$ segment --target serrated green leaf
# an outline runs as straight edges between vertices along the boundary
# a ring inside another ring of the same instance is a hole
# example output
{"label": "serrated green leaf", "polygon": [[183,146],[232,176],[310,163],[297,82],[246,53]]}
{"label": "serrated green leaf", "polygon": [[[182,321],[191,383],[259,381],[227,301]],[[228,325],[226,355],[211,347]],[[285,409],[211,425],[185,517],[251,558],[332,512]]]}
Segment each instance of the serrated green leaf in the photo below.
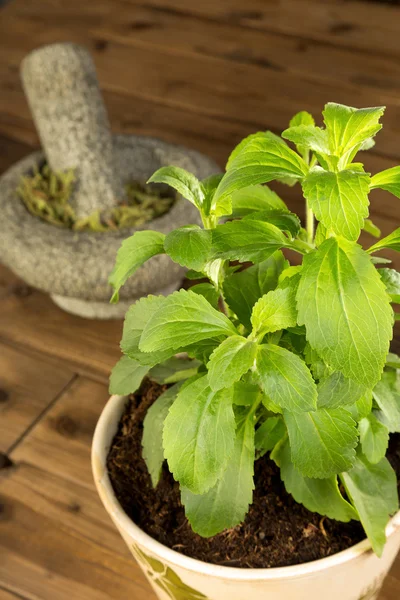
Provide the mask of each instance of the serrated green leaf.
{"label": "serrated green leaf", "polygon": [[253,185],[237,191],[232,194],[232,215],[235,217],[241,217],[258,211],[273,210],[277,210],[289,212],[287,206],[279,196],[267,186],[263,185]]}
{"label": "serrated green leaf", "polygon": [[304,177],[308,170],[308,166],[297,153],[290,149],[281,139],[269,134],[262,133],[254,135],[235,156],[228,163],[229,167],[216,192],[214,198],[215,203],[241,189],[255,184],[266,183],[275,179],[289,178],[295,181]]}
{"label": "serrated green leaf", "polygon": [[381,235],[381,230],[374,224],[372,220],[368,219],[365,219],[363,229],[365,231],[374,237],[379,238]]}
{"label": "serrated green leaf", "polygon": [[223,340],[224,339],[223,335],[218,337],[202,340],[190,345],[186,346],[182,351],[186,352],[190,358],[193,358],[198,360],[205,364],[207,364],[212,353]]}
{"label": "serrated green leaf", "polygon": [[194,531],[204,537],[211,537],[222,531],[239,525],[245,518],[252,500],[254,485],[253,481],[255,452],[254,445],[254,423],[252,417],[248,416],[238,422],[236,437],[233,453],[221,478],[213,488],[206,495],[195,495],[186,489],[182,490],[181,497],[185,510],[186,515]]}
{"label": "serrated green leaf", "polygon": [[151,352],[171,349],[176,349],[193,344],[199,341],[221,335],[226,336],[232,335],[237,333],[236,329],[226,316],[213,308],[205,298],[191,291],[181,290],[168,296],[163,303],[161,307],[146,324],[140,339],[139,347],[142,352]]}
{"label": "serrated green leaf", "polygon": [[272,451],[276,445],[286,434],[286,428],[283,419],[280,417],[268,417],[256,431],[255,436],[255,446],[259,457],[260,456],[264,456],[266,452]]}
{"label": "serrated green leaf", "polygon": [[358,440],[356,425],[348,411],[342,408],[334,409],[319,409],[314,412],[293,413],[288,411],[284,411],[284,419],[288,430],[292,460],[296,468],[305,476],[313,478],[325,478],[351,468],[355,459],[355,450]]}
{"label": "serrated green leaf", "polygon": [[150,295],[140,299],[129,308],[126,314],[123,329],[123,333],[121,343],[121,348],[122,352],[131,358],[136,360],[141,364],[151,367],[167,359],[174,354],[175,350],[171,349],[166,351],[147,353],[139,351],[139,342],[144,328],[163,304],[166,299],[164,296],[154,296]]}
{"label": "serrated green leaf", "polygon": [[339,370],[347,377],[371,389],[379,381],[389,347],[389,342],[392,336],[393,314],[385,288],[377,272],[367,255],[361,247],[342,238],[330,238],[323,243],[319,249],[305,256],[297,295],[298,323],[306,326],[308,341],[326,363],[335,370]]}
{"label": "serrated green leaf", "polygon": [[377,420],[372,412],[368,416],[360,420],[359,425],[360,441],[363,453],[371,464],[376,464],[385,456],[389,441],[389,430],[384,424]]}
{"label": "serrated green leaf", "polygon": [[197,178],[192,174],[184,169],[179,167],[169,166],[159,168],[148,180],[148,183],[163,183],[172,187],[186,199],[200,209],[202,207],[205,197],[201,184]]}
{"label": "serrated green leaf", "polygon": [[370,178],[368,174],[347,170],[336,172],[325,171],[318,166],[307,175],[303,182],[303,193],[316,217],[328,229],[353,241],[357,240],[364,225],[364,221],[368,214],[369,202],[368,198]]}
{"label": "serrated green leaf", "polygon": [[380,410],[375,413],[377,417],[382,423],[386,425],[391,433],[400,432],[400,388],[398,371],[385,371],[382,375],[382,377],[373,390],[373,397]]}
{"label": "serrated green leaf", "polygon": [[400,228],[398,228],[387,236],[379,241],[368,249],[366,252],[371,253],[379,251],[383,249],[392,249],[400,252]]}
{"label": "serrated green leaf", "polygon": [[127,356],[123,356],[113,368],[110,378],[109,390],[110,394],[126,395],[135,392],[139,387],[144,377],[149,372],[149,367],[140,365],[137,361],[132,359]]}
{"label": "serrated green leaf", "polygon": [[234,335],[224,340],[212,354],[209,362],[207,366],[208,370],[208,378],[211,389],[217,391],[223,388],[230,387],[236,382],[253,366],[257,352],[257,344],[238,335]]}
{"label": "serrated green leaf", "polygon": [[277,227],[283,231],[288,231],[293,238],[298,235],[301,228],[301,223],[297,215],[286,210],[281,210],[272,209],[251,213],[243,218],[244,221],[255,220],[269,223]]}
{"label": "serrated green leaf", "polygon": [[177,481],[192,492],[198,494],[203,494],[213,487],[224,471],[232,453],[235,441],[235,419],[232,407],[232,389],[226,389],[216,392],[212,391],[209,385],[207,375],[203,375],[180,391],[165,420],[163,438],[164,453],[170,470]]}
{"label": "serrated green leaf", "polygon": [[270,257],[276,250],[286,247],[291,247],[291,243],[281,230],[271,224],[255,220],[243,220],[239,221],[232,221],[216,227],[212,232],[212,253],[215,258],[255,262],[260,262]]}
{"label": "serrated green leaf", "polygon": [[200,361],[177,357],[174,356],[155,366],[149,371],[149,378],[160,384],[172,384],[189,378],[196,374],[201,364]]}
{"label": "serrated green leaf", "polygon": [[301,124],[296,126],[291,126],[282,133],[282,137],[294,143],[299,148],[304,148],[319,152],[326,154],[330,154],[327,131],[312,125]]}
{"label": "serrated green leaf", "polygon": [[358,109],[335,103],[327,103],[323,112],[324,120],[328,133],[331,152],[337,156],[341,156],[350,151],[375,135],[382,127],[379,123],[379,119],[384,113],[385,107],[377,107]]}
{"label": "serrated green leaf", "polygon": [[320,382],[317,387],[318,391],[318,408],[337,408],[341,406],[345,406],[349,404],[353,404],[363,397],[366,392],[365,386],[363,386],[347,378],[340,372],[336,371]]}
{"label": "serrated green leaf", "polygon": [[260,346],[257,358],[257,369],[260,379],[260,384],[266,396],[280,407],[298,413],[315,409],[317,404],[317,391],[315,383],[307,366],[299,357],[286,349],[272,344]]}
{"label": "serrated green leaf", "polygon": [[151,478],[154,489],[159,481],[164,460],[163,442],[162,444],[164,423],[169,410],[176,398],[182,384],[175,384],[159,396],[147,411],[143,424],[142,448],[143,448],[142,454]]}
{"label": "serrated green leaf", "polygon": [[312,115],[306,111],[300,111],[292,117],[291,121],[290,119],[289,127],[294,127],[302,125],[311,125],[311,126],[315,125],[315,121]]}
{"label": "serrated green leaf", "polygon": [[290,278],[290,281],[295,283],[284,288],[280,288],[270,291],[259,299],[254,306],[252,311],[251,320],[253,331],[253,336],[261,340],[267,333],[276,331],[290,327],[295,327],[297,323],[296,299],[297,285],[297,279]]}
{"label": "serrated green leaf", "polygon": [[379,188],[388,191],[400,199],[400,166],[395,166],[397,167],[390,168],[383,171],[374,175],[371,180],[371,189]]}
{"label": "serrated green leaf", "polygon": [[200,283],[190,287],[191,291],[202,296],[216,309],[218,309],[219,295],[217,291],[214,286],[210,283]]}
{"label": "serrated green leaf", "polygon": [[211,249],[211,244],[212,240],[211,231],[202,229],[197,225],[187,225],[176,229],[169,233],[164,240],[164,245],[165,251],[174,261],[182,266],[192,269],[201,271],[208,260]]}
{"label": "serrated green leaf", "polygon": [[321,380],[328,377],[332,373],[332,369],[327,366],[323,361],[316,351],[312,348],[307,341],[304,351],[304,358],[306,363],[309,367],[311,372],[313,375],[315,380]]}
{"label": "serrated green leaf", "polygon": [[276,288],[279,276],[288,264],[281,251],[277,251],[269,257],[269,258],[242,271],[234,273],[225,279],[223,286],[225,298],[230,308],[238,317],[243,324],[249,329],[251,328],[250,316],[254,305],[263,295],[271,290]]}
{"label": "serrated green leaf", "polygon": [[115,289],[110,302],[117,302],[119,290],[131,275],[149,259],[156,255],[164,253],[164,241],[165,235],[157,231],[138,231],[132,236],[123,241],[117,253],[116,263],[108,281],[110,285]]}
{"label": "serrated green leaf", "polygon": [[391,301],[395,303],[400,303],[400,273],[393,269],[387,268],[382,268],[378,270],[378,271],[384,284],[386,288],[387,293],[391,296]]}
{"label": "serrated green leaf", "polygon": [[208,215],[211,207],[213,197],[218,186],[224,174],[223,173],[220,173],[209,176],[208,178],[201,180],[201,187],[203,191],[205,197],[203,207],[205,214]]}
{"label": "serrated green leaf", "polygon": [[334,474],[328,478],[316,479],[305,477],[295,468],[291,459],[291,453],[288,440],[278,446],[276,450],[273,454],[273,458],[280,468],[281,479],[284,483],[287,492],[291,494],[296,502],[302,504],[309,510],[339,521],[347,522],[353,519],[358,521],[358,516],[351,504],[344,499],[339,490],[337,478]]}
{"label": "serrated green leaf", "polygon": [[358,452],[353,468],[349,471],[341,474],[341,478],[348,494],[359,515],[362,524],[376,554],[381,557],[386,540],[385,530],[390,516],[398,510],[397,480],[396,475],[386,457],[374,466],[368,462],[367,458]]}

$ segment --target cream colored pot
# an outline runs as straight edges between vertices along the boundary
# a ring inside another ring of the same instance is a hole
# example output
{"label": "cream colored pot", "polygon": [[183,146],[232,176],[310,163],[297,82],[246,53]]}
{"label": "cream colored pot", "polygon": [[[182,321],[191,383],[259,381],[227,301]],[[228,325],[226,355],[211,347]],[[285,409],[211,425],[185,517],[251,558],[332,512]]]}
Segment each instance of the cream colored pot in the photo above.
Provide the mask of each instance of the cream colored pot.
{"label": "cream colored pot", "polygon": [[160,600],[334,600],[372,600],[377,598],[380,587],[400,547],[400,511],[393,517],[387,528],[388,541],[382,558],[377,558],[367,540],[330,557],[300,565],[269,569],[242,569],[212,565],[182,555],[157,542],[135,525],[122,509],[115,496],[107,473],[106,464],[107,455],[127,400],[124,396],[112,396],[103,411],[95,432],[92,450],[92,464],[95,482],[103,504],[141,567]]}

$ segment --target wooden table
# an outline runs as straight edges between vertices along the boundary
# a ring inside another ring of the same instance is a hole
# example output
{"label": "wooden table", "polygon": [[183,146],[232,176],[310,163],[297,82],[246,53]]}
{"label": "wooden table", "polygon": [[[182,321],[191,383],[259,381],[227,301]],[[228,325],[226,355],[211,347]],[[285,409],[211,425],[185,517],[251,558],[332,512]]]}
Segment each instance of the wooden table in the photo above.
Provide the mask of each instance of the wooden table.
{"label": "wooden table", "polygon": [[[40,145],[19,80],[18,67],[25,53],[42,44],[71,40],[87,45],[93,54],[114,131],[156,135],[169,141],[186,144],[212,155],[222,166],[231,147],[248,133],[261,129],[283,130],[294,113],[304,108],[319,116],[324,102],[332,100],[358,106],[387,105],[383,130],[365,161],[372,172],[398,164],[400,156],[400,7],[371,2],[328,0],[131,0],[13,0],[0,10],[0,172]],[[12,465],[1,470],[0,509],[0,600],[24,599],[29,600],[155,600],[153,595],[100,504],[93,487],[89,458],[91,437],[98,416],[108,397],[107,373],[119,355],[120,322],[91,322],[63,313],[42,293],[27,287],[6,269],[0,266],[0,448],[2,464],[12,461]],[[386,234],[398,223],[399,202],[383,192],[375,192],[372,201],[372,217]],[[400,594],[400,559],[386,582],[379,600],[397,600]],[[302,211],[297,189],[286,189],[285,196],[293,209]]]}

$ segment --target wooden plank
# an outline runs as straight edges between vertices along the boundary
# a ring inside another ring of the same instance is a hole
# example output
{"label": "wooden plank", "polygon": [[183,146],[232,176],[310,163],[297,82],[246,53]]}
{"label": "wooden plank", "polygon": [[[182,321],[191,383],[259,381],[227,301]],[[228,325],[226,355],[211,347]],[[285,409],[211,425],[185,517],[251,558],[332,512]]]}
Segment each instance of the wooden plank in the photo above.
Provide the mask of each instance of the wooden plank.
{"label": "wooden plank", "polygon": [[52,475],[33,466],[21,464],[11,477],[7,478],[2,488],[2,522],[0,540],[0,580],[3,586],[25,598],[37,600],[67,600],[74,598],[81,600],[114,600],[118,598],[140,598],[144,600],[154,600],[155,598],[138,566],[134,561],[120,536],[105,513],[95,490],[64,479],[58,474]]}
{"label": "wooden plank", "polygon": [[108,321],[88,320],[68,314],[57,307],[46,294],[27,288],[16,278],[9,274],[9,270],[0,265],[0,281],[9,281],[0,292],[0,339],[30,350],[37,351],[66,363],[79,373],[100,374],[104,380],[108,377],[110,370],[120,356],[119,343],[122,331],[122,320]]}
{"label": "wooden plank", "polygon": [[92,478],[90,460],[90,452],[93,433],[100,414],[109,397],[107,386],[98,382],[81,377],[75,380],[58,401],[16,449],[9,455],[17,463],[21,461],[37,466],[48,472],[55,474],[62,472],[63,477],[92,489]]}
{"label": "wooden plank", "polygon": [[[224,23],[232,23],[241,27],[277,33],[287,36],[327,43],[336,46],[362,50],[368,55],[398,55],[400,51],[398,43],[400,10],[398,6],[378,2],[362,2],[355,0],[280,0],[251,0],[245,3],[241,0],[225,0],[217,2],[210,0],[189,3],[185,0],[147,0],[145,5],[170,11],[189,12],[193,15],[208,20],[217,20]],[[136,6],[141,4],[141,0],[125,0],[129,4]]]}
{"label": "wooden plank", "polygon": [[[336,69],[337,77],[315,78],[309,74],[312,66],[307,67],[307,60],[299,72],[288,72],[266,65],[248,64],[186,50],[169,42],[173,33],[166,35],[162,46],[143,42],[139,35],[130,36],[129,43],[114,41],[105,46],[94,34],[95,28],[84,31],[77,26],[72,36],[75,41],[85,42],[93,46],[100,80],[104,88],[148,99],[162,99],[164,103],[203,114],[212,114],[221,119],[237,119],[251,126],[258,122],[262,126],[283,129],[291,116],[301,108],[319,114],[324,104],[333,99],[346,104],[364,106],[380,104],[388,104],[388,109],[385,120],[386,126],[379,139],[377,150],[393,156],[398,156],[398,132],[400,111],[396,90],[392,91],[390,82],[386,89],[379,79],[370,87],[364,87],[370,73],[369,61],[365,61],[365,67],[353,81],[343,81],[339,75],[342,69],[343,57]],[[23,26],[29,29],[24,36],[16,38],[13,23],[6,18],[1,22],[1,37],[7,45],[7,61],[9,70],[16,70],[25,53],[38,45],[71,36],[60,18],[60,13],[55,13],[53,26],[47,28],[29,20]],[[274,53],[274,44],[266,40],[265,53]],[[376,70],[382,78],[385,71],[382,63],[377,63]],[[133,66],[127,78],[125,67],[127,63]],[[395,70],[392,81],[398,79]],[[197,27],[204,33],[202,24]],[[166,60],[170,68],[165,69]],[[269,61],[274,65],[274,57]]]}
{"label": "wooden plank", "polygon": [[7,452],[19,439],[32,424],[73,378],[73,371],[66,365],[57,365],[43,357],[39,358],[33,358],[20,351],[0,343],[0,451]]}
{"label": "wooden plank", "polygon": [[27,596],[24,597],[18,594],[18,595],[15,594],[10,591],[0,588],[0,600],[28,600]]}

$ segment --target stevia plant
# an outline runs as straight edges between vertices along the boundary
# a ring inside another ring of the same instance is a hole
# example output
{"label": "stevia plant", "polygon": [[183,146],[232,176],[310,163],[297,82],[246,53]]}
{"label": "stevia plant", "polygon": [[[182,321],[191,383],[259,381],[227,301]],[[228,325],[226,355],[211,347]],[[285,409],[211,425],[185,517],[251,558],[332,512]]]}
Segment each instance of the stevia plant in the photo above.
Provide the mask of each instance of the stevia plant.
{"label": "stevia plant", "polygon": [[[154,231],[140,231],[122,243],[110,281],[116,302],[121,285],[148,259],[163,252],[189,270],[188,278],[209,280],[167,296],[148,296],[132,306],[126,315],[121,346],[124,355],[112,372],[110,392],[124,394],[137,390],[144,376],[171,385],[150,408],[144,422],[143,453],[154,487],[158,483],[164,458],[180,486],[182,501],[193,530],[206,538],[242,522],[252,501],[254,461],[269,453],[278,466],[287,491],[308,509],[344,522],[359,518],[378,556],[382,554],[388,517],[398,510],[397,477],[385,456],[390,432],[400,432],[400,358],[388,352],[395,317],[391,304],[400,301],[400,276],[378,252],[386,248],[400,251],[400,227],[365,250],[357,243],[362,229],[380,238],[379,229],[368,219],[370,190],[380,187],[400,198],[400,166],[370,176],[356,157],[359,151],[371,148],[384,107],[357,109],[329,102],[323,111],[324,127],[317,127],[312,116],[304,111],[296,115],[280,138],[269,131],[250,135],[236,147],[229,158],[225,172],[201,181],[179,167],[162,167],[149,181],[168,184],[197,207],[204,228],[194,224],[178,228],[167,235]],[[265,184],[273,180],[301,185],[306,204],[306,227]],[[290,266],[281,249],[296,251],[302,264]],[[241,263],[254,263],[245,269]]]}

